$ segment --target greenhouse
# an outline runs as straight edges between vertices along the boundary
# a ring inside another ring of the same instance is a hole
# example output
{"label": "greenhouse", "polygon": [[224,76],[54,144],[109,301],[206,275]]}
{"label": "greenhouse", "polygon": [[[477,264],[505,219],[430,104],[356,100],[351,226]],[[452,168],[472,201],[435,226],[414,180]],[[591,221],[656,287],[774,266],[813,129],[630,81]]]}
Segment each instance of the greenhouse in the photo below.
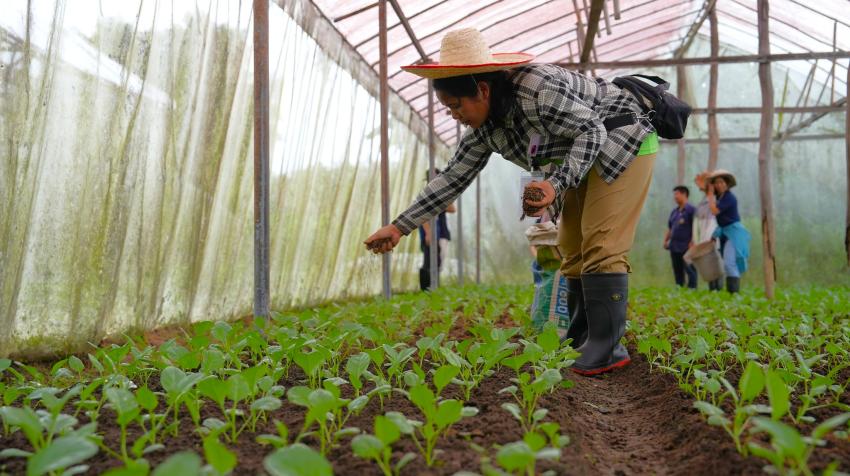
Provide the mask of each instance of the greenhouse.
{"label": "greenhouse", "polygon": [[0,476],[9,475],[604,475],[850,474],[850,16],[848,0],[4,0],[0,32]]}

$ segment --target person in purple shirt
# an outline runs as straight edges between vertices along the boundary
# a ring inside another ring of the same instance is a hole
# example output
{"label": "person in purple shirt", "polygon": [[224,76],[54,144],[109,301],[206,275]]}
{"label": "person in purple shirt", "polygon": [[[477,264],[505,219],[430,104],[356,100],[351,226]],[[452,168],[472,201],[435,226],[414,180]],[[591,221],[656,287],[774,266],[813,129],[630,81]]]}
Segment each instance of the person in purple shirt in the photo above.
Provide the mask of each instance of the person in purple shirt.
{"label": "person in purple shirt", "polygon": [[693,244],[693,227],[696,208],[688,202],[689,198],[689,188],[680,185],[673,189],[674,200],[676,204],[668,219],[668,229],[664,239],[664,248],[669,250],[676,284],[680,286],[685,286],[685,278],[687,274],[687,286],[691,289],[697,289],[697,273],[693,265],[685,264],[684,255]]}

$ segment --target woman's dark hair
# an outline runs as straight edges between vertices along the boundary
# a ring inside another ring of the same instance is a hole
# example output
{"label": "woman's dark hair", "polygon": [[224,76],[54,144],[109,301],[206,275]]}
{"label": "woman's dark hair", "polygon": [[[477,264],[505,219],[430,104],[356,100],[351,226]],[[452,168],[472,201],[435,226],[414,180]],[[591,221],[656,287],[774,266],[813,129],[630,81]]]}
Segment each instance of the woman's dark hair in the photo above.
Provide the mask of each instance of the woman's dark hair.
{"label": "woman's dark hair", "polygon": [[489,119],[493,120],[498,125],[502,125],[514,99],[514,87],[506,71],[492,72],[435,79],[433,85],[436,90],[455,97],[477,97],[479,93],[478,84],[484,82],[488,84],[491,90]]}

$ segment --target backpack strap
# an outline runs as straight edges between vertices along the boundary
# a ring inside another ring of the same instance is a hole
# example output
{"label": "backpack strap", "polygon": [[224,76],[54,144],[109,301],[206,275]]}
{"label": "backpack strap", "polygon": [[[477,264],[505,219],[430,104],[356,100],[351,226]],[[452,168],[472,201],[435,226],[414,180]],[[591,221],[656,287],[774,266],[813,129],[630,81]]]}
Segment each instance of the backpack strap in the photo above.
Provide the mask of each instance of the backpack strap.
{"label": "backpack strap", "polygon": [[646,79],[654,82],[658,86],[665,90],[669,89],[670,84],[666,81],[658,76],[638,74],[634,74],[630,76]]}

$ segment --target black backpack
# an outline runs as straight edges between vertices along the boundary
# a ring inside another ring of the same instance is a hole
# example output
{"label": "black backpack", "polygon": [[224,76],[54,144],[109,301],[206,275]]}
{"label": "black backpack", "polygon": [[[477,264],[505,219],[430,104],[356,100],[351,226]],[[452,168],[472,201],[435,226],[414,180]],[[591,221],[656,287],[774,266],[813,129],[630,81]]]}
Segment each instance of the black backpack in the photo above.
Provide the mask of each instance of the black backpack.
{"label": "black backpack", "polygon": [[[692,107],[668,91],[670,84],[658,76],[651,76],[637,74],[615,78],[612,83],[629,91],[637,97],[645,114],[650,115],[650,120],[660,137],[668,139],[679,139],[683,137]],[[639,98],[646,98],[652,105],[651,109]],[[643,78],[653,82],[654,86],[638,78]]]}

